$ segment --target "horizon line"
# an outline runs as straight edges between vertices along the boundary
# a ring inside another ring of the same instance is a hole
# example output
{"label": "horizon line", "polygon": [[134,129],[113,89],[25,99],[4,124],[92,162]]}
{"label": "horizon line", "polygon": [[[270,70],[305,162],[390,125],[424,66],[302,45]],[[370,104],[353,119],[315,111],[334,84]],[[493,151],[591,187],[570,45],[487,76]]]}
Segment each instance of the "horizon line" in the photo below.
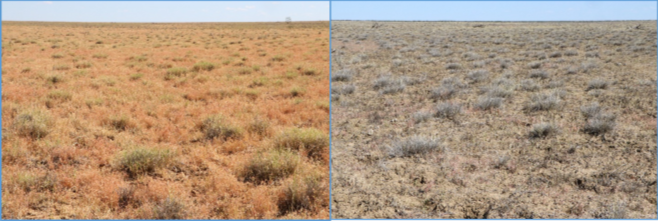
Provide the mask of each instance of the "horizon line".
{"label": "horizon line", "polygon": [[[99,21],[46,21],[26,20],[1,20],[1,22],[42,22],[47,23],[45,22],[60,23],[286,23],[286,21],[201,21],[179,22],[171,22],[167,21],[163,22],[164,21],[148,22],[144,21],[136,22],[127,22],[123,21],[121,22]],[[291,21],[291,23],[302,22],[328,22],[331,20],[302,20],[298,21]]]}
{"label": "horizon line", "polygon": [[350,19],[332,19],[332,21],[361,21],[384,22],[613,22],[636,21],[657,21],[657,19],[652,20],[644,19],[640,19],[636,20],[632,19],[626,20],[517,20],[470,20],[413,20],[366,20],[354,19],[356,20]]}

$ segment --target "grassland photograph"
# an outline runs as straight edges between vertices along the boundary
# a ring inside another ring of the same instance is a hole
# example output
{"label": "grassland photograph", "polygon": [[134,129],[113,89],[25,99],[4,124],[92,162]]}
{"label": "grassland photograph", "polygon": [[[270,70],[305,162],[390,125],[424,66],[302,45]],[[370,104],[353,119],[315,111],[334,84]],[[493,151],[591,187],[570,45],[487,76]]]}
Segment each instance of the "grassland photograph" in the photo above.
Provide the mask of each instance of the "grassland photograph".
{"label": "grassland photograph", "polygon": [[[361,218],[436,219],[501,218],[590,219],[613,218],[657,219],[657,2],[333,2],[331,31],[332,169],[332,219]],[[646,17],[625,17],[630,10],[635,15],[646,13]]]}
{"label": "grassland photograph", "polygon": [[2,2],[2,219],[329,219],[329,2]]}

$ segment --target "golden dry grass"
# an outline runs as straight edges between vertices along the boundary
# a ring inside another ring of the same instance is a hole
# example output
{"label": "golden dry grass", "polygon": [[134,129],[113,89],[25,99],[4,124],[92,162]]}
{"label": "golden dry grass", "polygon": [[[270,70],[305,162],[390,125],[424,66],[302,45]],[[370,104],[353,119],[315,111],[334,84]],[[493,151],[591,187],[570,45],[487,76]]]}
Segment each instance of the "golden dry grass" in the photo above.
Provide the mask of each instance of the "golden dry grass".
{"label": "golden dry grass", "polygon": [[[280,148],[276,142],[286,132],[296,128],[317,130],[326,138],[329,130],[329,22],[259,23],[204,23],[152,24],[3,22],[2,67],[2,219],[152,219],[165,218],[204,219],[327,219],[329,199],[328,144],[321,145],[311,153],[306,148]],[[256,183],[242,174],[247,170],[260,174],[284,174],[274,179],[261,179]],[[268,166],[286,164],[285,172],[272,171]],[[298,159],[294,164],[279,161],[287,159]]]}
{"label": "golden dry grass", "polygon": [[[596,22],[384,22],[332,21],[332,218],[657,218],[657,21]],[[600,106],[589,106],[596,101]]]}

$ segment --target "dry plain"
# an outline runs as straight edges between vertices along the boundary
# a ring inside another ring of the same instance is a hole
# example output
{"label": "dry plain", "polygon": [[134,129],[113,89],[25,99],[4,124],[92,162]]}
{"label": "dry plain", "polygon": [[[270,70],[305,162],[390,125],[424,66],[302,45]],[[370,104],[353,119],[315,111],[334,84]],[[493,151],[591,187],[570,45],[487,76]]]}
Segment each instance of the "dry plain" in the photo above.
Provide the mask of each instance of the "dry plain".
{"label": "dry plain", "polygon": [[329,141],[329,22],[255,23],[82,23],[2,22],[2,219],[325,219],[329,217]]}
{"label": "dry plain", "polygon": [[404,22],[332,21],[332,218],[657,218],[657,21],[582,22]]}

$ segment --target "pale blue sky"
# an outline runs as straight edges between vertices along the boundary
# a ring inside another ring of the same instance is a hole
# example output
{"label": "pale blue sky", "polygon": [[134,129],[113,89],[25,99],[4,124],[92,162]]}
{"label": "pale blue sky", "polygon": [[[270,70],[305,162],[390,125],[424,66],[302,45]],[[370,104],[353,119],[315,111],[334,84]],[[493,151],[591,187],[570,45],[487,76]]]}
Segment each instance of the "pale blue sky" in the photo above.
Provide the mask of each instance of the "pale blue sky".
{"label": "pale blue sky", "polygon": [[329,2],[250,2],[246,1],[224,2],[201,1],[197,2],[163,1],[164,2],[150,1],[135,2],[125,1],[70,1],[66,2],[52,1],[2,1],[2,21],[59,21],[82,22],[245,22],[268,21],[285,21],[286,17],[290,17],[294,21],[310,21],[329,20]]}
{"label": "pale blue sky", "polygon": [[387,1],[383,2],[369,1],[364,2],[342,1],[332,1],[332,20],[443,20],[466,21],[563,21],[618,20],[657,20],[657,1],[583,1],[579,2],[561,1],[476,1],[456,2],[452,1],[436,2],[399,2]]}

